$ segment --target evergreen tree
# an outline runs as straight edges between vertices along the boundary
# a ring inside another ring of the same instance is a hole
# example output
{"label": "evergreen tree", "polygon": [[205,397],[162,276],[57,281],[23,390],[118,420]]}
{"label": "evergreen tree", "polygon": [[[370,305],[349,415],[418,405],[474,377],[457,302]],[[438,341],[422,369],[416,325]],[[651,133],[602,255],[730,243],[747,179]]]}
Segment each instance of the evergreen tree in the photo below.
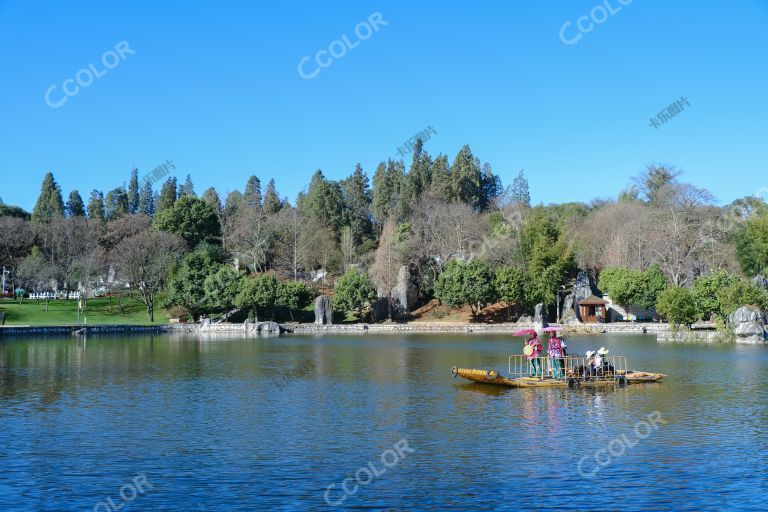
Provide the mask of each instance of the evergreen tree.
{"label": "evergreen tree", "polygon": [[187,174],[184,184],[179,184],[178,194],[178,198],[188,195],[195,197],[194,187],[191,178],[189,174]]}
{"label": "evergreen tree", "polygon": [[82,198],[77,190],[73,190],[69,195],[66,206],[66,212],[69,217],[81,217],[85,216],[85,207]]}
{"label": "evergreen tree", "polygon": [[41,186],[41,191],[33,210],[31,217],[34,222],[49,222],[55,217],[64,216],[64,203],[62,197],[60,188],[56,182],[51,172],[47,172]]}
{"label": "evergreen tree", "polygon": [[139,211],[140,194],[139,190],[138,171],[135,167],[134,169],[132,169],[127,191],[128,209],[129,213],[134,214]]}
{"label": "evergreen tree", "polygon": [[172,207],[176,203],[177,197],[176,191],[177,181],[175,177],[169,177],[164,183],[161,188],[159,196],[155,202],[155,213],[158,214]]}
{"label": "evergreen tree", "polygon": [[390,159],[385,166],[383,162],[379,164],[373,178],[372,207],[374,216],[380,224],[384,223],[397,204],[400,194],[404,174],[402,162],[396,162]]}
{"label": "evergreen tree", "polygon": [[139,202],[137,212],[151,216],[155,214],[155,205],[154,196],[151,183],[149,180],[144,180],[139,195]]}
{"label": "evergreen tree", "polygon": [[370,211],[371,201],[371,193],[368,187],[368,177],[363,171],[360,164],[358,163],[353,173],[347,178],[341,181],[344,201],[344,223],[350,227],[353,240],[355,245],[358,246],[362,243],[364,239],[371,238],[373,233]]}
{"label": "evergreen tree", "polygon": [[128,197],[124,187],[118,187],[108,192],[105,201],[105,212],[107,220],[114,220],[127,213],[128,213]]}
{"label": "evergreen tree", "polygon": [[262,203],[261,187],[259,178],[252,174],[249,178],[246,184],[245,191],[243,198],[248,206],[257,207],[261,207]]}
{"label": "evergreen tree", "polygon": [[327,180],[323,175],[321,170],[317,170],[311,179],[306,196],[301,201],[299,207],[303,214],[309,218],[317,219],[331,229],[338,239],[343,222],[344,216],[344,205],[341,188],[337,182]]}
{"label": "evergreen tree", "polygon": [[241,207],[244,203],[243,194],[239,191],[236,190],[228,193],[223,209],[222,213],[225,218],[233,218],[237,213]]}
{"label": "evergreen tree", "polygon": [[153,222],[154,227],[159,230],[168,232],[179,236],[192,248],[196,247],[201,241],[216,244],[220,242],[221,231],[218,216],[210,205],[201,199],[188,195],[184,195],[170,208],[158,213]]}
{"label": "evergreen tree", "polygon": [[103,221],[105,220],[105,216],[104,197],[102,192],[94,189],[91,193],[89,201],[87,208],[88,217],[91,219],[95,219]]}
{"label": "evergreen tree", "polygon": [[281,201],[277,192],[274,179],[271,179],[268,184],[265,191],[263,202],[263,206],[264,210],[268,213],[277,213],[282,207]]}
{"label": "evergreen tree", "polygon": [[209,205],[219,216],[222,212],[222,206],[220,198],[217,192],[214,187],[210,187],[205,190],[201,197],[201,199]]}
{"label": "evergreen tree", "polygon": [[520,204],[526,206],[530,206],[530,200],[529,185],[527,180],[524,176],[524,171],[521,170],[511,184],[508,193],[510,202],[514,204]]}
{"label": "evergreen tree", "polygon": [[457,198],[453,193],[451,181],[450,169],[447,156],[443,155],[439,155],[435,160],[431,170],[431,191],[438,197],[451,202]]}

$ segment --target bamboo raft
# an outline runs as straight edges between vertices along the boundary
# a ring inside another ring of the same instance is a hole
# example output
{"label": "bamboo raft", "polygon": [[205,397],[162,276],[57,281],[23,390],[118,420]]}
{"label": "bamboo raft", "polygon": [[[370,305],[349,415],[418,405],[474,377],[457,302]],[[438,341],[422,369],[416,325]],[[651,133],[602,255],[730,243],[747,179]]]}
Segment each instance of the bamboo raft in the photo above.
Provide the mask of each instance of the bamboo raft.
{"label": "bamboo raft", "polygon": [[[527,356],[520,356],[512,355],[510,359],[509,372],[510,376],[504,376],[496,369],[477,369],[453,367],[452,371],[453,377],[460,377],[478,383],[517,388],[552,387],[566,387],[570,389],[581,387],[623,387],[630,384],[657,382],[662,380],[667,375],[656,373],[626,370],[626,358],[615,356],[609,358],[614,371],[590,375],[583,375],[575,370],[585,363],[578,357],[567,357],[564,376],[557,378],[552,377],[543,372],[543,376],[528,376]],[[546,359],[542,357],[540,362],[544,363]]]}

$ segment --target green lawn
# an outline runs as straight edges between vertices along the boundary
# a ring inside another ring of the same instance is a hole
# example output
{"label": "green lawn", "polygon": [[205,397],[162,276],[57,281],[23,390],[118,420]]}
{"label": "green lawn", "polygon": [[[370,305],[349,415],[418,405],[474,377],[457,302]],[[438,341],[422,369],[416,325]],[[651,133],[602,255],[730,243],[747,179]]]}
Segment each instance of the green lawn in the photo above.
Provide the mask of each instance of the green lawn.
{"label": "green lawn", "polygon": [[[0,302],[0,311],[6,314],[5,325],[31,325],[35,326],[56,325],[73,325],[77,323],[77,300],[58,300],[49,302],[48,311],[45,311],[45,302],[25,299],[21,305],[16,301],[3,298]],[[145,306],[139,300],[123,298],[123,314],[121,314],[116,297],[111,300],[107,298],[88,299],[86,315],[88,324],[118,324],[149,325]],[[155,304],[155,323],[168,323],[168,316]]]}

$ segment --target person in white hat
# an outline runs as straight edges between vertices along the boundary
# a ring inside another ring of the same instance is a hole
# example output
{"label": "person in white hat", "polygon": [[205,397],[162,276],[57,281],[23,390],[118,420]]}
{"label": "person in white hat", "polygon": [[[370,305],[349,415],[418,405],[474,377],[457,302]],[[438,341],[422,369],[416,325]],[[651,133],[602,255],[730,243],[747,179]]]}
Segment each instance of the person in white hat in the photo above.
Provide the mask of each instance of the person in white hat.
{"label": "person in white hat", "polygon": [[607,356],[610,351],[604,347],[601,347],[597,352],[597,356],[595,359],[595,367],[602,373],[614,373],[614,367],[610,363]]}
{"label": "person in white hat", "polygon": [[587,351],[585,355],[586,355],[586,361],[584,367],[584,376],[587,377],[595,375],[595,351]]}

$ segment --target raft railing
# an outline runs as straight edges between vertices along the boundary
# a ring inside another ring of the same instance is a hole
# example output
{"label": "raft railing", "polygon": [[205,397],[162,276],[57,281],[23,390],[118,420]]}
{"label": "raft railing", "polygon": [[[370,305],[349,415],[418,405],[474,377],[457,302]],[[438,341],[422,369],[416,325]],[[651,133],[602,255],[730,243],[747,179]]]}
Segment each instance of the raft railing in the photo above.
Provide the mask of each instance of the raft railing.
{"label": "raft railing", "polygon": [[[625,356],[603,356],[603,368],[594,369],[594,375],[591,370],[588,375],[582,370],[588,366],[588,358],[584,356],[566,356],[559,359],[561,365],[560,378],[574,378],[582,380],[588,378],[594,380],[614,380],[617,376],[627,373],[627,362]],[[508,363],[508,374],[510,378],[536,377],[542,380],[546,378],[554,378],[554,370],[550,356],[539,356],[531,358],[525,355],[514,354],[509,356]],[[533,366],[533,361],[537,361],[542,375],[534,375]]]}

